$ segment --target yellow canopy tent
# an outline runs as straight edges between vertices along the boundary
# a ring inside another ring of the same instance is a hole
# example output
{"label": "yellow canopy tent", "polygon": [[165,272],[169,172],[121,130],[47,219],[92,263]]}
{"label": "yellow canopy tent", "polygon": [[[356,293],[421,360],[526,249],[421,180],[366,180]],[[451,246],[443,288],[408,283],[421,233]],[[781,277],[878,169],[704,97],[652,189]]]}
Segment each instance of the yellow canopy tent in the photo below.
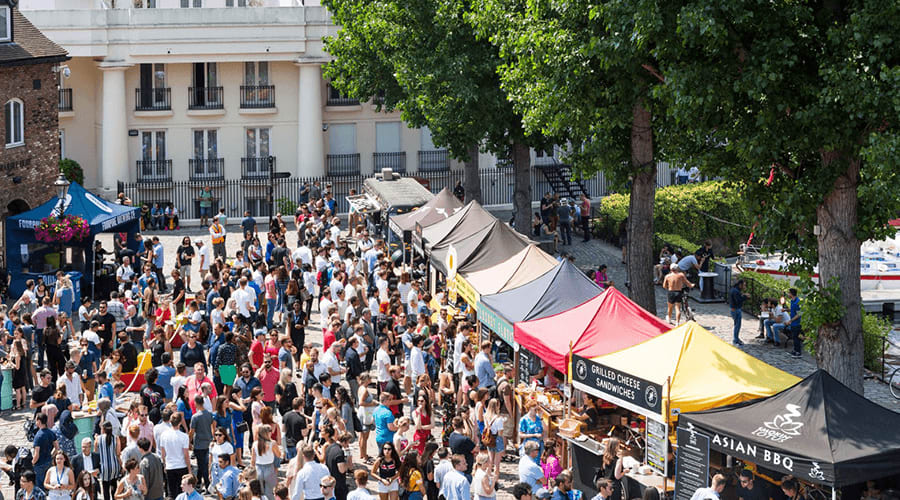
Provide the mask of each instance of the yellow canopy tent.
{"label": "yellow canopy tent", "polygon": [[574,385],[583,391],[624,407],[662,423],[670,423],[680,413],[709,409],[773,395],[799,382],[799,378],[778,369],[728,344],[693,321],[639,344],[610,354],[589,359],[574,356],[572,373]]}

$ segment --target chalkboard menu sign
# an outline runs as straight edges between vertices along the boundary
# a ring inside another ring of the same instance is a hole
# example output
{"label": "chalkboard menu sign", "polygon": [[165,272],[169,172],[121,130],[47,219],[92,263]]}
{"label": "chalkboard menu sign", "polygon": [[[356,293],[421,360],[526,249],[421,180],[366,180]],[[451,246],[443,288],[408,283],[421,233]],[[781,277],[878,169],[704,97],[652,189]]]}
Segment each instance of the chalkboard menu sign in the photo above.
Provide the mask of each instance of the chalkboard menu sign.
{"label": "chalkboard menu sign", "polygon": [[666,468],[667,448],[667,426],[664,424],[651,419],[647,419],[646,454],[646,463],[662,475],[665,476],[667,472]]}
{"label": "chalkboard menu sign", "polygon": [[686,427],[679,427],[676,432],[678,447],[676,459],[676,475],[675,500],[690,500],[696,489],[708,487],[709,467],[709,456],[710,440],[709,436],[696,432],[691,424]]}
{"label": "chalkboard menu sign", "polygon": [[533,366],[536,359],[535,355],[523,347],[520,346],[518,353],[519,354],[517,370],[517,382],[529,385],[532,373]]}

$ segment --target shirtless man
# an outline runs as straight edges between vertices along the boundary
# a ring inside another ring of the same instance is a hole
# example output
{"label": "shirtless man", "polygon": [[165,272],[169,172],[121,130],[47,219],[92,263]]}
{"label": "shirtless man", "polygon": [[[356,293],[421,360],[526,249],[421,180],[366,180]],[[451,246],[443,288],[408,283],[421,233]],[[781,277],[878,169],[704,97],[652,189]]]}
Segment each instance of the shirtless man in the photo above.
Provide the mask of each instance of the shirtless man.
{"label": "shirtless man", "polygon": [[693,284],[689,282],[684,273],[680,268],[678,264],[672,264],[670,268],[671,272],[665,276],[662,287],[668,291],[667,296],[667,311],[666,320],[672,324],[671,315],[674,306],[676,313],[675,325],[680,324],[681,311],[682,289],[685,287],[694,288]]}

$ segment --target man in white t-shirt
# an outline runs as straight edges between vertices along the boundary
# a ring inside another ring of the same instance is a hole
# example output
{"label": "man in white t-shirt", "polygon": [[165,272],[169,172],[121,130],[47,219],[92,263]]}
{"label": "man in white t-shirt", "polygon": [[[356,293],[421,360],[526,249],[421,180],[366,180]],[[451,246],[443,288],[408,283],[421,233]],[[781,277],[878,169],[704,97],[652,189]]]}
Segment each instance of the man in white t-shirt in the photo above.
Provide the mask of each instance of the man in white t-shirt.
{"label": "man in white t-shirt", "polygon": [[375,365],[376,363],[377,379],[380,390],[383,391],[386,385],[390,380],[389,368],[391,364],[390,355],[388,351],[389,347],[389,340],[387,336],[380,337],[379,348],[376,354]]}
{"label": "man in white t-shirt", "polygon": [[459,379],[463,370],[463,364],[461,358],[463,351],[463,347],[468,338],[470,331],[470,326],[466,323],[462,323],[457,330],[457,331],[453,346],[453,373],[457,379],[456,381],[457,387],[462,381]]}
{"label": "man in white t-shirt", "polygon": [[256,296],[255,291],[248,286],[248,279],[245,277],[241,277],[239,283],[239,288],[233,292],[232,296],[235,300],[238,307],[238,311],[241,316],[248,320],[251,318],[252,314],[255,310]]}
{"label": "man in white t-shirt", "polygon": [[325,367],[326,371],[331,375],[333,384],[339,384],[341,380],[341,375],[346,372],[346,368],[342,368],[338,359],[339,353],[344,344],[344,341],[339,341],[332,344],[332,346],[322,355],[321,362]]}
{"label": "man in white t-shirt", "polygon": [[413,337],[412,344],[414,345],[410,351],[409,366],[409,371],[412,381],[415,383],[420,375],[427,373],[427,369],[424,359],[423,346],[426,341],[426,337],[423,335],[417,335]]}
{"label": "man in white t-shirt", "polygon": [[164,461],[167,482],[168,496],[173,499],[179,495],[181,479],[184,475],[189,473],[190,459],[190,441],[188,435],[179,429],[183,419],[183,413],[177,412],[172,415],[170,421],[172,428],[162,433],[160,444],[161,459]]}
{"label": "man in white t-shirt", "polygon": [[199,269],[201,280],[204,278],[210,267],[211,261],[211,255],[209,247],[204,244],[202,240],[197,240],[195,243],[199,260]]}
{"label": "man in white t-shirt", "polygon": [[130,288],[130,282],[135,273],[131,264],[131,258],[125,255],[122,259],[122,263],[116,271],[116,279],[120,292]]}
{"label": "man in white t-shirt", "polygon": [[313,260],[312,252],[309,247],[305,245],[302,245],[292,252],[292,259],[295,261],[300,258],[302,264],[312,264]]}

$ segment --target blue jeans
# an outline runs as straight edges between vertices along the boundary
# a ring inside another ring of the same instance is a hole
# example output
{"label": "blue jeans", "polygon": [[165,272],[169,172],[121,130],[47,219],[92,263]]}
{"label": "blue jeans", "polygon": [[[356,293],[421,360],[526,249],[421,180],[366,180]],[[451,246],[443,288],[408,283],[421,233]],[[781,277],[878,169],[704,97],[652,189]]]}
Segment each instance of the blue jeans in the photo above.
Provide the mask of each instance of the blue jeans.
{"label": "blue jeans", "polygon": [[297,454],[297,450],[296,446],[290,447],[292,446],[286,446],[285,449],[285,461],[289,461],[294,458]]}
{"label": "blue jeans", "polygon": [[572,224],[571,220],[559,221],[559,225],[560,243],[566,245],[572,245]]}
{"label": "blue jeans", "polygon": [[765,320],[764,323],[766,330],[768,338],[773,340],[776,343],[780,343],[780,337],[781,331],[787,326],[783,323],[777,323],[773,320]]}
{"label": "blue jeans", "polygon": [[45,366],[45,360],[44,362],[45,352],[45,347],[44,340],[43,329],[35,328],[34,335],[34,341],[37,348],[37,354],[36,367],[38,371],[42,370]]}
{"label": "blue jeans", "polygon": [[731,308],[731,316],[734,322],[733,335],[733,343],[737,343],[741,342],[739,336],[742,320],[742,309],[735,309]]}
{"label": "blue jeans", "polygon": [[266,324],[268,329],[273,329],[273,317],[275,310],[276,303],[276,299],[268,299],[267,297],[266,302],[267,306],[266,319]]}

